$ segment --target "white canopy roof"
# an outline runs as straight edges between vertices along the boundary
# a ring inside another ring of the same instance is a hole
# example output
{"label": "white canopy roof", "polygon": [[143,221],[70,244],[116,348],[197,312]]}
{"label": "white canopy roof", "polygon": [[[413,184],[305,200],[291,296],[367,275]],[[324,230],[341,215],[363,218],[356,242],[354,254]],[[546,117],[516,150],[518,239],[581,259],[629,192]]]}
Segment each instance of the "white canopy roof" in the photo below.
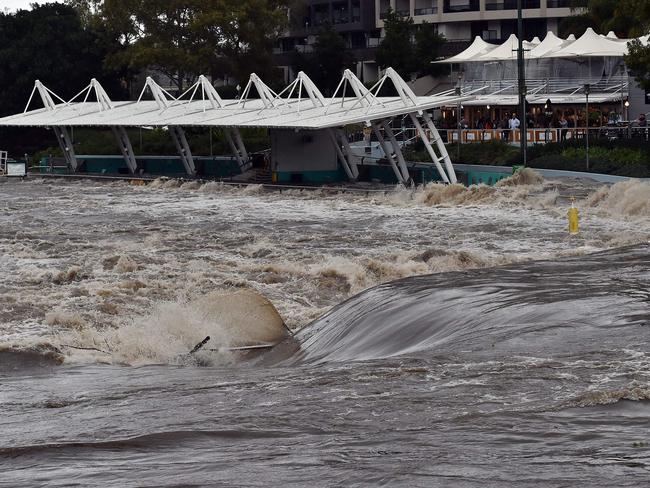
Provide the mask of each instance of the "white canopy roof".
{"label": "white canopy roof", "polygon": [[[554,93],[546,94],[542,94],[526,95],[527,104],[543,104],[550,99],[553,105],[572,104],[570,105],[580,104],[585,104],[586,100],[585,95],[581,93],[575,93],[571,94],[563,93]],[[488,105],[495,106],[510,106],[517,107],[519,103],[519,99],[518,95],[484,95],[463,103],[464,106],[484,106]],[[589,103],[598,103],[619,102],[623,97],[622,93],[618,92],[609,94],[591,94],[589,97]]]}
{"label": "white canopy roof", "polygon": [[566,41],[556,36],[553,32],[549,31],[543,41],[538,45],[530,51],[526,53],[526,57],[532,59],[542,58],[548,54],[557,50],[569,44],[572,41]]}
{"label": "white canopy roof", "polygon": [[502,44],[490,52],[479,57],[474,59],[483,61],[490,60],[502,60],[517,59],[518,39],[516,35],[512,34],[503,44]]}
{"label": "white canopy roof", "polygon": [[[325,98],[309,78],[302,71],[293,82],[277,95],[253,73],[239,100],[223,100],[203,75],[186,93],[192,92],[190,99],[173,98],[149,77],[143,91],[150,90],[155,100],[121,101],[112,102],[96,79],[69,102],[63,101],[37,80],[27,107],[38,90],[45,107],[0,119],[0,126],[196,126],[320,129],[367,122],[431,109],[475,97],[468,95],[457,97],[452,90],[433,96],[417,97],[399,75],[389,67],[374,88],[369,90],[347,69],[333,97]],[[378,91],[386,81],[391,81],[399,95],[395,97],[377,97]],[[249,93],[254,86],[260,98],[250,98]],[[83,101],[73,101],[86,94]],[[91,94],[98,101],[88,101]],[[61,101],[55,104],[52,95]]]}
{"label": "white canopy roof", "polygon": [[620,57],[627,54],[627,43],[606,38],[596,34],[592,28],[588,28],[582,36],[574,42],[561,49],[547,55],[546,57],[600,57],[607,56]]}
{"label": "white canopy roof", "polygon": [[[588,28],[584,34],[577,40],[572,33],[565,41],[549,31],[541,43],[537,37],[529,42],[524,40],[523,44],[525,51],[524,56],[528,59],[555,58],[588,57],[622,57],[628,53],[628,39],[618,39],[614,32],[610,31],[607,36],[596,34],[592,28]],[[517,59],[518,40],[516,35],[512,34],[503,44],[496,46],[489,44],[477,37],[469,48],[454,57],[441,61],[447,63],[486,61],[505,61]],[[647,44],[649,35],[638,38],[643,44]]]}
{"label": "white canopy roof", "polygon": [[440,61],[446,63],[455,63],[464,62],[488,53],[496,48],[498,46],[485,42],[480,36],[476,36],[471,45],[466,49],[460,53],[450,58]]}

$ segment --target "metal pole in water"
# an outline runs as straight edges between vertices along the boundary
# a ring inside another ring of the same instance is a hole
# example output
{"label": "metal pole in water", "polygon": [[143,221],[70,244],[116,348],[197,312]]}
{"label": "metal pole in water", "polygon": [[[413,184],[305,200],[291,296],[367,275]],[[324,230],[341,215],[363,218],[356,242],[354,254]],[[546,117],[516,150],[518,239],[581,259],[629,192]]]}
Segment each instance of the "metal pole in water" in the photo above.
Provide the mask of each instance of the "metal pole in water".
{"label": "metal pole in water", "polygon": [[569,232],[572,236],[579,233],[579,210],[575,207],[574,202],[575,201],[574,197],[571,197],[571,206],[567,212],[569,224]]}

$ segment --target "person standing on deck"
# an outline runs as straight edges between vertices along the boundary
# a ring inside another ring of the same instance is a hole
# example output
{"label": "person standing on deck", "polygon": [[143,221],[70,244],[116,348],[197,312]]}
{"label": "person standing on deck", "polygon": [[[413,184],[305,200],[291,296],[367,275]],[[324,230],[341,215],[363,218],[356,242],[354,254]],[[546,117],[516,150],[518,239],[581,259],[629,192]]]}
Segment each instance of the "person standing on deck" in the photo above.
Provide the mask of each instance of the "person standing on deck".
{"label": "person standing on deck", "polygon": [[514,136],[515,132],[519,129],[520,125],[520,121],[517,117],[516,113],[513,113],[511,118],[509,121],[509,128],[513,135],[513,142],[514,140]]}

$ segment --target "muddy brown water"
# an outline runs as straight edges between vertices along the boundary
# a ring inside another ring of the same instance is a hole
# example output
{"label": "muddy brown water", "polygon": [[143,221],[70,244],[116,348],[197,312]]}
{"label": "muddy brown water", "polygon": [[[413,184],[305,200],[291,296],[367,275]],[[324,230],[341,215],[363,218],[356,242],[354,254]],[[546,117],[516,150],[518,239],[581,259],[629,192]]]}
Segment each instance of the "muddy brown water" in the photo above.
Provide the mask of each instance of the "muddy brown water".
{"label": "muddy brown water", "polygon": [[[454,191],[445,205],[436,203],[445,189],[394,190],[380,196],[330,195],[307,192],[268,194],[259,189],[228,189],[212,183],[194,189],[159,183],[144,188],[115,183],[33,181],[0,183],[0,450],[1,486],[644,486],[650,479],[650,259],[647,184],[633,183],[610,188],[563,182],[489,190]],[[253,288],[271,299],[294,332],[297,344],[248,361],[229,353],[209,353],[188,361],[185,353],[207,333],[224,346],[235,339],[227,321],[216,323],[196,306],[196,299],[215,290]],[[582,233],[570,239],[566,234],[566,197],[579,192],[590,195],[580,202]]]}

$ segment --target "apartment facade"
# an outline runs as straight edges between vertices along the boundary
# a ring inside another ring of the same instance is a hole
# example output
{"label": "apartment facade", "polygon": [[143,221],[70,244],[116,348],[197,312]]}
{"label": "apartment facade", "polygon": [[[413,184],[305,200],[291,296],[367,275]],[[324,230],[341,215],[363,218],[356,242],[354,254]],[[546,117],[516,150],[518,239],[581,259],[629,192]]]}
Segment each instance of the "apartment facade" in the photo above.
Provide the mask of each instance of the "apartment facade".
{"label": "apartment facade", "polygon": [[[375,0],[376,17],[375,21],[378,28],[383,27],[383,20],[390,8],[403,16],[411,16],[416,24],[427,22],[435,25],[437,31],[451,41],[467,41],[479,36],[488,41],[504,41],[512,34],[517,32],[517,0]],[[559,20],[572,14],[571,7],[571,0],[522,0],[524,23],[524,37],[530,40],[536,36],[543,38],[549,30],[557,34]]]}
{"label": "apartment facade", "polygon": [[279,67],[284,70],[285,81],[290,82],[296,77],[291,66],[291,54],[295,51],[307,54],[313,52],[313,47],[319,33],[325,25],[330,25],[345,39],[357,65],[357,76],[366,81],[377,79],[377,69],[374,61],[376,48],[380,42],[381,30],[377,25],[377,19],[374,0],[305,0],[302,6],[294,6],[289,12],[289,29],[280,39],[274,50],[276,61]]}
{"label": "apartment facade", "polygon": [[[319,32],[325,24],[332,25],[346,40],[357,62],[357,76],[366,82],[378,79],[379,70],[375,62],[375,52],[383,35],[384,20],[390,8],[403,17],[411,17],[416,24],[428,23],[449,41],[443,54],[449,57],[465,49],[477,35],[487,41],[497,43],[505,40],[512,34],[517,32],[517,0],[305,0],[303,6],[295,8],[289,12],[290,28],[280,40],[275,50],[277,64],[284,70],[286,82],[291,81],[295,76],[291,67],[291,53],[295,50],[305,53],[310,53]],[[549,30],[557,35],[560,19],[572,15],[571,0],[523,0],[524,38],[530,40],[537,36],[542,40]]]}

